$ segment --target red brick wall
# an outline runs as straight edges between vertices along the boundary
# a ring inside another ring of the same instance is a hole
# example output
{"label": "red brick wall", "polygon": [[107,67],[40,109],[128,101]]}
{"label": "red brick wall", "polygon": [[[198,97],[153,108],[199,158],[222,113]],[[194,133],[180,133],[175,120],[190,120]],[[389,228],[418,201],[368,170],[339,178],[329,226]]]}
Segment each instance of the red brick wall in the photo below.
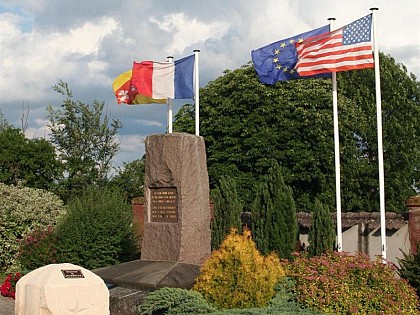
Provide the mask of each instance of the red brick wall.
{"label": "red brick wall", "polygon": [[132,203],[133,219],[137,235],[141,237],[143,236],[144,224],[144,206],[145,208],[144,202],[144,198],[140,197],[132,199]]}
{"label": "red brick wall", "polygon": [[411,197],[407,200],[406,204],[409,209],[409,232],[411,251],[412,253],[416,253],[417,249],[417,244],[420,244],[420,195],[415,196]]}

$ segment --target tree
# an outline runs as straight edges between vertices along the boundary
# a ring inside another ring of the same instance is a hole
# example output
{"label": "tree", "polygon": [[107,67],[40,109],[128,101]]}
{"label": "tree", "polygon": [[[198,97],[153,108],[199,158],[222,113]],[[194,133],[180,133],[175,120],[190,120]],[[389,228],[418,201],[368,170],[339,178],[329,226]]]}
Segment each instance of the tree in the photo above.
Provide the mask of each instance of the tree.
{"label": "tree", "polygon": [[28,187],[49,190],[53,190],[56,186],[57,181],[62,178],[62,170],[61,163],[56,159],[55,150],[52,144],[44,139],[27,139],[20,129],[15,128],[7,125],[2,129],[0,129],[0,181],[8,185],[20,185]]}
{"label": "tree", "polygon": [[1,110],[0,108],[0,131],[4,130],[6,127],[10,126],[6,119],[5,120],[4,115]]}
{"label": "tree", "polygon": [[[405,208],[405,200],[420,190],[420,84],[413,74],[409,75],[405,66],[401,64],[397,64],[392,57],[381,54],[380,59],[383,136],[386,210],[399,212]],[[353,118],[363,123],[354,124],[353,137],[357,139],[357,147],[359,151],[356,159],[349,160],[344,154],[342,174],[344,190],[344,203],[353,209],[353,204],[357,205],[357,199],[355,195],[364,197],[359,199],[366,200],[372,209],[379,210],[378,159],[376,117],[375,84],[374,71],[370,70],[340,72],[338,78],[338,92],[352,100],[351,106],[365,114]]]}
{"label": "tree", "polygon": [[145,159],[145,154],[141,159],[137,159],[130,162],[124,162],[122,167],[118,168],[118,172],[115,176],[111,178],[109,183],[111,187],[117,188],[122,192],[123,192],[128,200],[144,195],[144,187]]}
{"label": "tree", "polygon": [[[335,179],[331,79],[311,79],[282,82],[269,86],[260,83],[251,64],[232,71],[226,70],[224,74],[200,90],[200,133],[206,141],[208,168],[211,187],[215,186],[220,175],[228,175],[235,179],[239,195],[246,209],[254,198],[254,189],[267,173],[271,159],[275,159],[282,166],[285,183],[293,188],[297,206],[304,211],[312,211],[314,199],[318,199],[329,208],[335,208]],[[339,72],[339,122],[342,193],[342,203],[344,211],[379,211],[378,178],[375,89],[372,69]],[[404,211],[406,198],[420,189],[419,179],[420,149],[419,133],[420,87],[413,76],[408,76],[404,67],[396,64],[392,58],[381,54],[381,63],[384,119],[383,130],[386,198],[387,210]],[[189,105],[178,112],[174,125],[175,130],[189,131],[193,125],[193,108]]]}
{"label": "tree", "polygon": [[231,231],[232,227],[236,229],[236,231],[241,231],[241,220],[240,216],[242,211],[242,205],[238,198],[235,181],[231,177],[222,176],[217,187],[212,192],[212,197],[214,208],[214,219],[211,228],[212,240],[211,238],[212,249],[218,249],[222,242]]}
{"label": "tree", "polygon": [[312,222],[309,231],[308,239],[309,243],[309,247],[308,251],[310,256],[318,256],[334,249],[335,235],[334,224],[331,215],[330,211],[318,200],[316,200],[314,206],[314,210],[312,218]]}
{"label": "tree", "polygon": [[282,174],[281,168],[275,160],[272,160],[270,169],[265,182],[260,183],[252,208],[253,228],[254,238],[258,248],[264,255],[274,251],[282,258],[291,258],[291,255],[295,248],[298,234],[298,227],[295,202],[294,202],[292,189],[285,184]]}
{"label": "tree", "polygon": [[73,195],[78,193],[83,189],[90,185],[104,185],[107,180],[107,175],[111,168],[111,162],[117,151],[119,146],[116,140],[117,131],[121,128],[121,122],[117,119],[111,119],[108,112],[104,112],[104,103],[96,101],[91,105],[84,104],[79,101],[74,101],[72,93],[67,84],[61,80],[53,87],[55,91],[61,94],[65,97],[60,109],[54,109],[51,104],[47,107],[49,123],[49,127],[51,130],[51,141],[57,148],[60,160],[63,162],[67,176],[66,180],[64,183],[63,191],[68,192]]}

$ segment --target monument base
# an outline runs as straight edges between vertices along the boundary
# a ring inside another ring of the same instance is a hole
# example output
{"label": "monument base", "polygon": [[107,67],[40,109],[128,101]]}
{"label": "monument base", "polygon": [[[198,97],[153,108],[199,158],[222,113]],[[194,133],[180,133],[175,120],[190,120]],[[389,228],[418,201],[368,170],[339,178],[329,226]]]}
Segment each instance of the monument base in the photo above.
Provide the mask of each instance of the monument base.
{"label": "monument base", "polygon": [[138,314],[137,310],[137,306],[141,304],[148,293],[157,289],[165,287],[174,287],[186,289],[192,289],[196,278],[200,272],[200,266],[196,265],[177,262],[159,261],[137,260],[116,265],[102,268],[91,271],[102,278],[107,285],[113,287],[109,290],[110,296],[110,315],[131,315]]}

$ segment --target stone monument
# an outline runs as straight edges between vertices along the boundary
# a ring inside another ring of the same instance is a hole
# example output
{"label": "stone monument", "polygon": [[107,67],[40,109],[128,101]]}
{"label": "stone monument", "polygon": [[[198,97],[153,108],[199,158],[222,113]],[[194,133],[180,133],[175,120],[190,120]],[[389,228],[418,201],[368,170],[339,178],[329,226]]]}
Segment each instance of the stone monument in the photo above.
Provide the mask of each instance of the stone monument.
{"label": "stone monument", "polygon": [[209,183],[206,162],[205,145],[202,137],[190,134],[178,133],[150,135],[146,139],[145,196],[144,233],[142,243],[141,260],[170,261],[199,265],[211,254],[210,212],[209,197]]}

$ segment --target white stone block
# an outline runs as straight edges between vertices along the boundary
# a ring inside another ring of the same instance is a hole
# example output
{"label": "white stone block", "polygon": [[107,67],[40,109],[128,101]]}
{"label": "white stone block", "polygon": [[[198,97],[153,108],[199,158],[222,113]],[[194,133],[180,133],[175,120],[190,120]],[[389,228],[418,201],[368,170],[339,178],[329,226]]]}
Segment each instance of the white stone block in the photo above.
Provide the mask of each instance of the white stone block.
{"label": "white stone block", "polygon": [[101,278],[90,271],[79,266],[67,263],[61,264],[53,264],[41,267],[25,275],[17,282],[16,290],[15,315],[69,315],[73,314],[82,315],[109,315],[109,292],[104,282]]}

